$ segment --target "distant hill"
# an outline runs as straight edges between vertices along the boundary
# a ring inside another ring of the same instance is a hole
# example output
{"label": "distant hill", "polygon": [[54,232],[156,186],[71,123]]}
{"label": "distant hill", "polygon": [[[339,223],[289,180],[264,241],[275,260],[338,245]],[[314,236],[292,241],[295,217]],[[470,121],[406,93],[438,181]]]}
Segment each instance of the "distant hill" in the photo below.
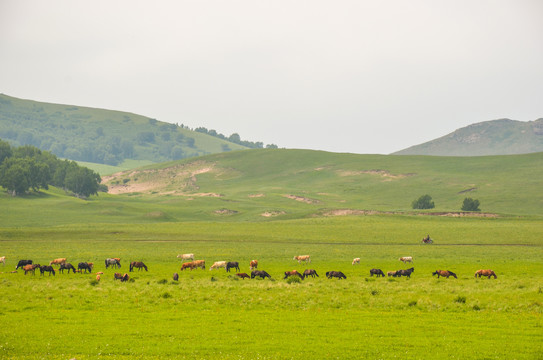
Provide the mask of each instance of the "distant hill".
{"label": "distant hill", "polygon": [[494,120],[474,124],[457,130],[449,134],[434,140],[399,151],[394,153],[394,155],[425,155],[448,156],[472,156],[495,155],[525,154],[539,152],[543,152],[543,118],[533,121],[525,122],[507,119]]}
{"label": "distant hill", "polygon": [[241,150],[253,147],[263,147],[263,143],[253,143],[241,140],[237,134],[232,135],[233,142],[221,135],[203,128],[199,128],[193,131],[184,126],[162,122],[151,118],[131,113],[69,105],[53,104],[20,99],[0,94],[0,139],[8,141],[14,146],[31,145],[51,152],[59,157],[99,164],[117,165],[129,160],[138,160],[142,163],[168,161],[233,150]]}

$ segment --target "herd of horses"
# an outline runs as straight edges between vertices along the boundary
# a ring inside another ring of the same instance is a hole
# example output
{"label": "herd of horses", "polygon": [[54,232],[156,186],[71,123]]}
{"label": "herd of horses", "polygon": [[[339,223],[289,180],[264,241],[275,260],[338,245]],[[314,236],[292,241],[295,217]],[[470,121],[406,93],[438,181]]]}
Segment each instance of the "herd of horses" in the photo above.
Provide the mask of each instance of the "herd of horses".
{"label": "herd of horses", "polygon": [[[95,264],[91,262],[82,262],[78,263],[77,269],[71,264],[67,262],[65,257],[52,260],[48,265],[33,264],[33,260],[20,260],[17,265],[15,270],[22,269],[26,273],[35,274],[36,269],[40,270],[41,275],[47,272],[50,275],[55,275],[56,271],[63,273],[66,269],[69,275],[70,271],[74,273],[92,273]],[[267,278],[272,279],[271,275],[263,270],[257,270],[258,266],[258,260],[251,260],[249,266],[252,275],[240,272],[239,262],[235,261],[217,261],[210,267],[210,271],[219,268],[224,268],[228,273],[232,268],[238,271],[235,275],[242,279]],[[193,270],[198,268],[202,269],[206,268],[205,260],[194,260],[194,254],[181,254],[176,257],[185,260],[193,260],[188,262],[182,262],[181,271],[188,269]],[[307,269],[301,273],[296,270],[284,272],[283,280],[292,277],[298,277],[303,280],[309,277],[319,277],[315,269]],[[409,278],[414,271],[414,267],[410,268],[386,272],[388,277],[400,277],[404,276]],[[475,277],[498,278],[493,270],[487,269],[476,270]],[[121,258],[106,258],[105,263],[106,270],[110,267],[121,268]],[[452,277],[457,279],[457,275],[453,272],[448,270],[437,270],[431,274],[436,275],[438,278],[443,277],[448,278]],[[328,271],[325,276],[329,279],[336,278],[340,280],[348,278],[342,271]],[[135,269],[148,271],[148,267],[142,262],[135,262],[130,262],[129,270],[131,273]],[[385,277],[385,273],[380,269],[374,268],[369,271],[370,276]],[[128,281],[130,277],[128,274],[114,273],[114,280]],[[302,262],[310,263],[311,259],[309,255],[303,255],[292,258],[300,263]],[[398,260],[405,262],[413,262],[412,257],[403,257]],[[360,264],[360,258],[355,258],[351,264]],[[179,277],[179,273],[174,273],[173,280],[178,281]],[[5,257],[1,257],[0,260],[5,266]],[[58,271],[52,265],[59,265]],[[102,272],[99,272],[97,278],[99,280]]]}

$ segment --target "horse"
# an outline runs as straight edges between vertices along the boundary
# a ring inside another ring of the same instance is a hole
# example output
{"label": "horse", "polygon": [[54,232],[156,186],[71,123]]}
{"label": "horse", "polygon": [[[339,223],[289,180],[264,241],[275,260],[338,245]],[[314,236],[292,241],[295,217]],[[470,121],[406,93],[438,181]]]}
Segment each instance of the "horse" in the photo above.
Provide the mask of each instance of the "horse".
{"label": "horse", "polygon": [[358,258],[354,258],[352,262],[352,265],[359,264],[360,264],[360,260],[362,259]]}
{"label": "horse", "polygon": [[385,276],[382,270],[380,269],[375,269],[375,268],[370,270],[370,276],[376,275],[378,277],[383,276],[381,277],[385,277]]}
{"label": "horse", "polygon": [[319,277],[319,276],[316,271],[317,270],[311,269],[306,269],[303,273],[304,278],[311,276],[313,279],[315,276]]}
{"label": "horse", "polygon": [[396,276],[396,272],[398,271],[388,271],[387,274],[388,277],[392,276],[394,277]]}
{"label": "horse", "polygon": [[114,280],[121,280],[123,279],[123,275],[119,273],[116,272],[114,275]]}
{"label": "horse", "polygon": [[1,257],[0,258],[0,262],[2,262],[5,267],[5,262],[6,258],[7,257],[3,256]]}
{"label": "horse", "polygon": [[107,258],[106,260],[105,258],[105,263],[106,269],[110,266],[114,266],[115,268],[119,267],[119,268],[121,267],[120,260],[119,258]]}
{"label": "horse", "polygon": [[71,269],[72,270],[74,274],[77,271],[71,263],[63,263],[65,264],[61,264],[59,268],[59,272],[63,273],[63,272],[65,269],[68,270],[68,275]]}
{"label": "horse", "polygon": [[130,265],[130,270],[128,271],[132,272],[134,268],[138,268],[138,271],[141,271],[142,267],[143,269],[144,267],[145,271],[148,271],[148,269],[146,265],[142,262],[131,262]]}
{"label": "horse", "polygon": [[250,261],[250,270],[252,271],[253,269],[257,269],[258,265],[258,260],[254,260]]}
{"label": "horse", "polygon": [[285,276],[284,275],[284,279],[286,279],[291,276],[297,276],[301,278],[302,280],[304,279],[304,275],[300,274],[297,270],[291,270],[293,271],[288,271],[284,272]]}
{"label": "horse", "polygon": [[78,270],[80,270],[82,274],[83,270],[85,271],[86,274],[87,270],[90,274],[92,271],[92,267],[89,263],[85,262],[80,262],[78,265]]}
{"label": "horse", "polygon": [[48,264],[51,265],[60,265],[66,263],[66,258],[58,258],[53,260]]}
{"label": "horse", "polygon": [[32,272],[33,275],[35,275],[35,270],[36,268],[40,268],[40,265],[38,264],[29,264],[24,266],[23,269],[25,272],[25,276],[27,273],[28,272]]}
{"label": "horse", "polygon": [[494,271],[493,271],[489,269],[480,269],[482,270],[477,270],[476,274],[475,272],[475,277],[479,276],[478,277],[480,278],[482,276],[487,276],[489,280],[492,275],[496,280],[497,276]]}
{"label": "horse", "polygon": [[226,267],[226,272],[230,272],[231,267],[232,268],[234,268],[238,271],[240,271],[239,264],[238,262],[227,262]]}
{"label": "horse", "polygon": [[173,279],[174,281],[178,281],[179,277],[179,274],[178,273],[174,273],[173,275]]}
{"label": "horse", "polygon": [[263,279],[266,278],[266,277],[271,279],[271,277],[266,271],[260,270],[255,270],[251,272],[251,279],[253,279],[257,276],[258,276]]}
{"label": "horse", "polygon": [[346,277],[342,272],[338,271],[328,271],[330,272],[326,272],[326,277],[329,279],[333,278],[331,277],[336,277],[340,280],[342,279],[346,279]]}
{"label": "horse", "polygon": [[412,273],[414,272],[414,268],[413,267],[405,270],[398,270],[395,275],[396,277],[407,276],[409,279],[411,274]]}
{"label": "horse", "polygon": [[238,277],[243,279],[248,278],[250,278],[248,274],[244,273],[236,273],[236,277],[237,275]]}
{"label": "horse", "polygon": [[294,256],[293,260],[297,260],[299,264],[300,263],[303,261],[310,263],[311,262],[310,255],[302,255],[300,256]]}
{"label": "horse", "polygon": [[433,275],[437,275],[439,279],[440,277],[440,276],[448,278],[451,276],[452,276],[457,279],[457,275],[454,273],[450,271],[446,270],[436,270],[436,271],[431,274]]}
{"label": "horse", "polygon": [[26,265],[30,265],[34,263],[33,262],[32,260],[19,260],[18,264],[17,265],[15,270],[19,270],[17,269],[22,268]]}
{"label": "horse", "polygon": [[49,265],[45,265],[40,267],[40,272],[42,276],[45,273],[43,272],[48,272],[50,277],[51,273],[55,276],[55,271],[53,267]]}
{"label": "horse", "polygon": [[203,260],[198,260],[190,262],[184,263],[183,263],[181,267],[181,271],[185,270],[186,268],[190,268],[191,271],[196,268],[200,267],[203,269],[205,269],[205,261]]}
{"label": "horse", "polygon": [[127,282],[129,279],[130,278],[128,274],[126,272],[121,279],[121,282]]}
{"label": "horse", "polygon": [[192,253],[188,254],[179,254],[178,253],[177,258],[181,258],[183,260],[181,261],[186,260],[194,260],[194,254]]}
{"label": "horse", "polygon": [[411,262],[411,263],[413,262],[413,258],[410,256],[408,257],[400,257],[399,260],[400,261],[404,262],[404,264],[407,262]]}
{"label": "horse", "polygon": [[216,261],[218,262],[214,262],[212,266],[211,266],[209,270],[211,271],[211,270],[223,267],[224,268],[226,268],[226,261]]}

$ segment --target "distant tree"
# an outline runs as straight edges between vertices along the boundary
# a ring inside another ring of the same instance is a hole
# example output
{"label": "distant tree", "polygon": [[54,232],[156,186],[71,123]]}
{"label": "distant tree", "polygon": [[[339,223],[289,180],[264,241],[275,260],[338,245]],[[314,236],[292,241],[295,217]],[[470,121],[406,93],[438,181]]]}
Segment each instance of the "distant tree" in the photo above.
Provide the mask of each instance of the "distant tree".
{"label": "distant tree", "polygon": [[190,137],[186,137],[186,142],[189,147],[194,148],[195,146],[195,139]]}
{"label": "distant tree", "polygon": [[29,182],[30,172],[29,168],[26,163],[26,160],[20,159],[9,158],[4,161],[0,167],[0,185],[10,192],[14,196],[22,194],[29,190],[30,186]]}
{"label": "distant tree", "polygon": [[7,142],[0,140],[0,165],[4,160],[4,159],[12,156],[12,150],[10,144]]}
{"label": "distant tree", "polygon": [[479,200],[470,198],[465,198],[461,209],[463,211],[480,211],[479,207],[480,203]]}
{"label": "distant tree", "polygon": [[184,154],[183,150],[181,146],[176,145],[171,149],[171,153],[170,155],[173,160],[178,160],[183,158]]}
{"label": "distant tree", "polygon": [[208,133],[208,129],[204,127],[198,127],[193,130],[196,132],[207,134]]}
{"label": "distant tree", "polygon": [[278,149],[278,146],[274,144],[268,144],[267,143],[266,148],[271,149]]}
{"label": "distant tree", "polygon": [[93,171],[87,168],[76,166],[78,167],[69,167],[67,170],[65,180],[65,188],[73,192],[79,197],[87,197],[91,195],[97,195],[98,190],[101,179],[99,175]]}
{"label": "distant tree", "polygon": [[127,140],[122,140],[121,143],[120,147],[121,147],[124,159],[125,158],[129,158],[133,157],[134,153],[134,146],[132,142]]}
{"label": "distant tree", "polygon": [[146,143],[154,143],[155,141],[155,135],[154,133],[149,131],[144,131],[146,132],[140,132],[137,134],[137,138],[138,142],[142,145]]}
{"label": "distant tree", "polygon": [[415,209],[431,209],[435,207],[435,205],[430,195],[424,195],[415,200],[412,203],[412,208]]}

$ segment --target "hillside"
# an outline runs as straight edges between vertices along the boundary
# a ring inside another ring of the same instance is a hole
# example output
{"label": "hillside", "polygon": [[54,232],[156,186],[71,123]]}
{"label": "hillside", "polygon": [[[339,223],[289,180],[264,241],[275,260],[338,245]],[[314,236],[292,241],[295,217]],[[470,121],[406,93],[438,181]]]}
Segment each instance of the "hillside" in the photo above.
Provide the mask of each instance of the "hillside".
{"label": "hillside", "polygon": [[469,126],[459,129],[449,134],[434,140],[399,151],[394,153],[394,155],[425,155],[448,156],[474,156],[497,155],[524,154],[543,151],[543,119],[539,119],[534,121],[525,122],[506,119],[501,119],[473,124]]}
{"label": "hillside", "polygon": [[143,116],[130,113],[68,105],[53,104],[19,99],[0,94],[0,139],[7,140],[14,146],[32,145],[63,158],[100,164],[117,165],[129,160],[137,160],[141,162],[160,162],[234,150],[248,149],[245,146],[189,129],[181,125],[167,123]]}

